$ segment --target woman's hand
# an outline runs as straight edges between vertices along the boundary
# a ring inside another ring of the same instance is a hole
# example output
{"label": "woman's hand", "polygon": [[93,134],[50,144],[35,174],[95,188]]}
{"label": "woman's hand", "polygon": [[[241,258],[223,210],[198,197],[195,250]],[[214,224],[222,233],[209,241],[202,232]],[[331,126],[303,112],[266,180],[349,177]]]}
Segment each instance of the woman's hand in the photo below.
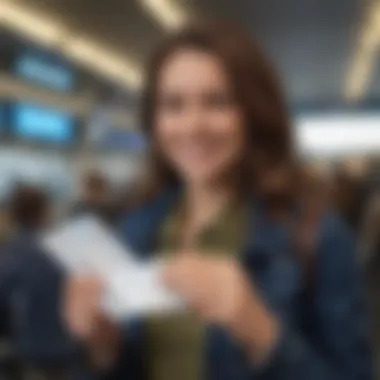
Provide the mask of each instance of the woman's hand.
{"label": "woman's hand", "polygon": [[278,338],[278,321],[268,309],[255,289],[249,282],[238,263],[232,260],[213,258],[203,258],[196,255],[180,256],[169,263],[163,276],[166,283],[181,294],[192,308],[206,321],[223,325],[246,347],[247,353],[252,360],[259,361],[263,360],[273,348]]}
{"label": "woman's hand", "polygon": [[106,368],[116,360],[119,349],[121,335],[117,326],[107,319],[100,309],[100,301],[103,287],[101,281],[95,276],[83,275],[69,278],[67,282],[64,297],[64,301],[63,316],[69,331],[75,338],[87,344],[89,351],[89,358],[96,368]]}

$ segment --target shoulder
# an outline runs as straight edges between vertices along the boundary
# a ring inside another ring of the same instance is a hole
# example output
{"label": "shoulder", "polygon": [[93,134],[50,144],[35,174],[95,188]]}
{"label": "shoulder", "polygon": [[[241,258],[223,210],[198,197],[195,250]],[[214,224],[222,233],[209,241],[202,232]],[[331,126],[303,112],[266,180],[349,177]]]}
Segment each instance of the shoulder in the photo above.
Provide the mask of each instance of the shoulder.
{"label": "shoulder", "polygon": [[325,244],[333,242],[341,241],[352,242],[354,245],[354,233],[351,229],[338,214],[338,213],[330,209],[329,209],[322,215],[320,226],[319,235],[321,242]]}
{"label": "shoulder", "polygon": [[128,233],[132,230],[133,231],[137,227],[141,227],[145,225],[152,218],[158,213],[162,205],[162,201],[166,198],[162,195],[158,195],[141,205],[130,210],[126,213],[122,219],[121,226],[122,231]]}
{"label": "shoulder", "polygon": [[159,194],[141,206],[129,212],[123,219],[120,228],[121,237],[129,245],[137,251],[146,251],[152,248],[151,246],[154,239],[154,236],[162,221],[169,211],[172,205],[177,200],[177,192],[168,190]]}
{"label": "shoulder", "polygon": [[35,241],[29,237],[16,235],[10,240],[4,250],[6,256],[10,256],[14,258],[14,260],[25,260],[28,255],[26,254],[35,250]]}
{"label": "shoulder", "polygon": [[179,193],[178,189],[167,189],[160,192],[149,200],[135,208],[131,209],[123,219],[122,224],[127,227],[130,225],[135,224],[139,222],[143,223],[146,221],[162,216],[171,206],[177,199]]}
{"label": "shoulder", "polygon": [[14,276],[19,273],[23,273],[26,271],[28,271],[35,266],[36,256],[38,260],[38,256],[36,255],[37,249],[35,243],[32,239],[19,236],[14,238],[7,244],[2,253],[0,261],[0,266],[1,276],[3,276],[5,272],[9,273],[9,276]]}
{"label": "shoulder", "polygon": [[54,271],[54,272],[58,271],[59,266],[51,259],[43,245],[42,245],[38,235],[27,235],[17,236],[9,245],[7,249],[7,256],[12,257],[11,261],[21,270],[30,271],[31,269],[35,270]]}

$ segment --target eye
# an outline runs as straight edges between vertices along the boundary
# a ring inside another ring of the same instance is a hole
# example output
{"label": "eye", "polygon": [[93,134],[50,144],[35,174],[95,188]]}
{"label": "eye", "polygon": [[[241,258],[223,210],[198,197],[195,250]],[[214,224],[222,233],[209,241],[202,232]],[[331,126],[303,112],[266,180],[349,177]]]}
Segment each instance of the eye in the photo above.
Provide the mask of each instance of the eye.
{"label": "eye", "polygon": [[183,98],[177,94],[170,94],[166,95],[162,95],[158,100],[158,104],[157,106],[160,111],[177,113],[182,111],[185,105],[185,102]]}
{"label": "eye", "polygon": [[204,96],[203,101],[204,105],[211,109],[220,110],[222,110],[231,107],[233,104],[233,99],[228,94],[221,92],[210,92]]}

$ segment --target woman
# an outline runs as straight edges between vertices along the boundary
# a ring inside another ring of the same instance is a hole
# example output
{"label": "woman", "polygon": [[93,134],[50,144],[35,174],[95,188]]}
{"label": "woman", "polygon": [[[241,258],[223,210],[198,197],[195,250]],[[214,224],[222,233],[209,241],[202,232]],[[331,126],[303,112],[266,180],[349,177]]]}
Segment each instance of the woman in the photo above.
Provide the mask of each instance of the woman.
{"label": "woman", "polygon": [[152,145],[154,191],[146,202],[128,217],[123,230],[125,239],[141,257],[165,256],[168,260],[162,279],[183,297],[192,313],[174,316],[150,316],[121,327],[113,325],[100,311],[98,303],[101,286],[96,278],[79,278],[70,280],[66,302],[66,318],[71,332],[88,345],[89,353],[97,364],[109,365],[123,346],[125,353],[122,357],[128,379],[214,379],[218,380],[261,379],[269,380],[338,379],[369,379],[370,367],[363,308],[351,239],[342,223],[327,212],[319,221],[315,244],[315,259],[312,268],[304,266],[308,253],[293,243],[302,209],[301,179],[293,157],[291,131],[284,101],[270,66],[256,45],[242,31],[227,25],[214,25],[204,28],[191,28],[178,34],[160,49],[152,62],[143,101],[143,123]]}

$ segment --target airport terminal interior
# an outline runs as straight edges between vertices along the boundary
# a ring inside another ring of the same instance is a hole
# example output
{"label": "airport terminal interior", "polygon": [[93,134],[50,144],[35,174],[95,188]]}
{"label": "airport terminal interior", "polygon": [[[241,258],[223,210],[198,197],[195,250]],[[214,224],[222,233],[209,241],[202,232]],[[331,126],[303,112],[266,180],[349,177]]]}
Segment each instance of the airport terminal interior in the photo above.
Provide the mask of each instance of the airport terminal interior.
{"label": "airport terminal interior", "polygon": [[[357,254],[366,275],[366,292],[370,301],[373,352],[375,370],[380,362],[380,206],[377,218],[366,224],[367,216],[374,207],[372,203],[380,191],[380,0],[106,0],[0,0],[0,246],[5,243],[14,228],[8,214],[9,199],[20,186],[42,189],[53,202],[57,220],[63,220],[84,195],[86,184],[99,192],[106,189],[114,204],[110,217],[114,222],[123,212],[127,213],[133,202],[136,185],[143,178],[149,158],[148,152],[150,145],[141,124],[141,91],[145,84],[145,70],[154,48],[169,35],[188,23],[221,20],[237,24],[255,37],[275,66],[286,97],[296,149],[295,155],[306,171],[316,177],[325,194],[333,194],[333,200],[360,240],[370,229],[376,240],[376,248],[366,255]],[[1,362],[6,363],[12,355],[12,342],[5,333],[0,349]]]}

